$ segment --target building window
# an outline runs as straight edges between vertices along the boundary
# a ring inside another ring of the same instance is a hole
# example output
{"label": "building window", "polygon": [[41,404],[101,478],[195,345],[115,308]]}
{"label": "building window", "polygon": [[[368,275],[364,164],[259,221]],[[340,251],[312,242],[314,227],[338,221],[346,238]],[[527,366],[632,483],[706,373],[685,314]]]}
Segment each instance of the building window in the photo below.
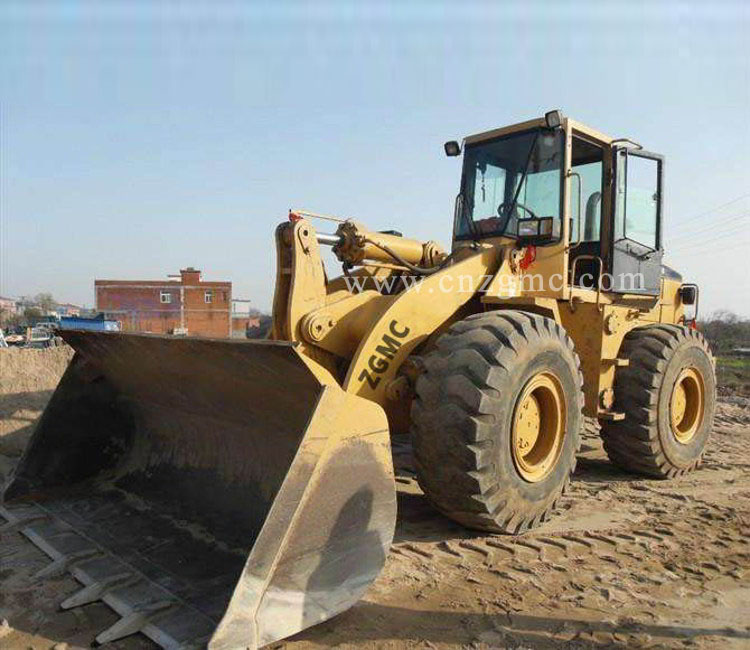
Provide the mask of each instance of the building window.
{"label": "building window", "polygon": [[208,303],[212,303],[212,291],[210,290],[206,290],[204,294],[204,302],[208,304]]}
{"label": "building window", "polygon": [[168,291],[161,291],[160,294],[160,302],[163,304],[167,304],[171,303],[172,299],[172,294]]}

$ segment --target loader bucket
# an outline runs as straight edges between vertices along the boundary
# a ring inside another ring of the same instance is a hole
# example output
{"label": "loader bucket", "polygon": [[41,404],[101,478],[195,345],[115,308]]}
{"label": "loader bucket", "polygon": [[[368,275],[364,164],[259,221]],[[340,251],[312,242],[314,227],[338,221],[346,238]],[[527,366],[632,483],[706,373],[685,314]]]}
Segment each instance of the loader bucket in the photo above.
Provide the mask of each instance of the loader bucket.
{"label": "loader bucket", "polygon": [[5,491],[0,514],[53,559],[47,573],[69,570],[84,587],[61,603],[64,609],[101,599],[122,616],[118,622],[96,638],[101,644],[140,631],[165,648],[256,648],[286,637],[341,612],[357,601],[382,568],[394,532],[396,500],[386,416],[379,405],[319,381],[293,343],[166,338],[157,336],[69,331],[61,335],[76,351]]}

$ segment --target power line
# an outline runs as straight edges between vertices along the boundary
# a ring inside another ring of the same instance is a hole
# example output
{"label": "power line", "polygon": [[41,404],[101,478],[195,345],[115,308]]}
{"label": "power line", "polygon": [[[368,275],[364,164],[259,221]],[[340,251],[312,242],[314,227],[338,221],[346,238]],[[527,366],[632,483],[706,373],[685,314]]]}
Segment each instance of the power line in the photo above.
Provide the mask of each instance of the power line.
{"label": "power line", "polygon": [[698,244],[707,243],[719,239],[740,234],[743,232],[747,232],[747,225],[738,223],[736,227],[727,229],[708,237],[703,236],[679,242],[676,248],[680,248],[689,247]]}
{"label": "power line", "polygon": [[670,244],[674,244],[677,248],[691,245],[711,240],[717,236],[722,236],[730,234],[740,234],[744,231],[748,231],[748,223],[744,222],[721,228],[713,232],[707,232],[695,234],[681,239],[675,238],[671,240],[667,240]]}
{"label": "power line", "polygon": [[[740,231],[734,231],[706,240],[697,241],[679,246],[678,246],[671,250],[677,251],[681,251],[697,247],[711,245],[722,242],[730,238],[736,238]],[[750,247],[750,243],[737,242],[739,245],[744,243],[745,247]]]}
{"label": "power line", "polygon": [[[679,257],[683,255],[694,255],[697,253],[688,246],[687,248],[674,250],[665,250],[665,258]],[[736,250],[748,250],[748,244],[744,242],[736,242],[734,243],[730,243],[721,249],[722,254],[732,253]]]}
{"label": "power line", "polygon": [[[745,228],[739,228],[739,229],[727,231],[719,234],[714,237],[706,239],[699,239],[687,243],[683,242],[672,250],[677,250],[677,251],[717,242],[727,238],[728,237],[734,237],[747,229]],[[736,242],[740,244],[744,242]],[[744,245],[748,247],[748,244]]]}
{"label": "power line", "polygon": [[750,215],[750,213],[744,213],[746,214],[730,215],[725,218],[715,222],[702,226],[698,229],[693,231],[677,233],[672,239],[679,239],[687,237],[687,238],[704,232],[708,232],[734,220],[741,219]]}
{"label": "power line", "polygon": [[681,223],[688,223],[696,220],[697,219],[712,213],[717,212],[746,198],[750,197],[750,193],[746,193],[714,208],[711,208],[689,218],[681,221]]}

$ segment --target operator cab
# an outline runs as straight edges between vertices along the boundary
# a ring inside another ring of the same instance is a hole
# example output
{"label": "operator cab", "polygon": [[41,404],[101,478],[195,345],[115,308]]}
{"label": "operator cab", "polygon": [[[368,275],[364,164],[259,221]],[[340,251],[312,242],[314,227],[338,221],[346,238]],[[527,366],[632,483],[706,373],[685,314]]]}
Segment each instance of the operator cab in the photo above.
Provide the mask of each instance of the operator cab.
{"label": "operator cab", "polygon": [[[464,159],[460,193],[457,197],[454,224],[454,242],[503,237],[520,246],[565,247],[569,256],[568,267],[573,285],[591,288],[597,287],[602,273],[607,273],[607,280],[602,279],[602,289],[613,292],[658,295],[660,290],[662,249],[661,241],[663,157],[645,151],[629,140],[615,140],[562,116],[561,111],[551,111],[544,118],[469,137],[464,140]],[[456,141],[445,145],[447,155],[460,155],[461,148]]]}
{"label": "operator cab", "polygon": [[460,209],[456,213],[456,239],[473,239],[502,236],[516,238],[519,234],[519,223],[534,219],[552,219],[548,222],[550,242],[559,240],[561,232],[564,154],[564,134],[561,130],[538,129],[505,135],[495,139],[467,146],[465,150]]}

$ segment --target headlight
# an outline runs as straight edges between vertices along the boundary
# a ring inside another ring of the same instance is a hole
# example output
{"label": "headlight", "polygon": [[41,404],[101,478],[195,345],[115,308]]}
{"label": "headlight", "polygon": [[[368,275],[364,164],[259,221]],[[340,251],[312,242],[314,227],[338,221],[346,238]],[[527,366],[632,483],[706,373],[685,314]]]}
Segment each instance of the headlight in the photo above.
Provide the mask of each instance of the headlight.
{"label": "headlight", "polygon": [[457,141],[449,141],[444,144],[444,148],[446,155],[450,157],[459,156],[461,152],[461,147]]}
{"label": "headlight", "polygon": [[544,117],[545,117],[545,121],[548,128],[553,129],[560,127],[562,123],[563,119],[563,115],[561,110],[554,110],[546,113]]}
{"label": "headlight", "polygon": [[525,237],[542,238],[544,239],[553,237],[553,217],[543,217],[539,218],[520,219],[518,222],[518,237],[521,238]]}

